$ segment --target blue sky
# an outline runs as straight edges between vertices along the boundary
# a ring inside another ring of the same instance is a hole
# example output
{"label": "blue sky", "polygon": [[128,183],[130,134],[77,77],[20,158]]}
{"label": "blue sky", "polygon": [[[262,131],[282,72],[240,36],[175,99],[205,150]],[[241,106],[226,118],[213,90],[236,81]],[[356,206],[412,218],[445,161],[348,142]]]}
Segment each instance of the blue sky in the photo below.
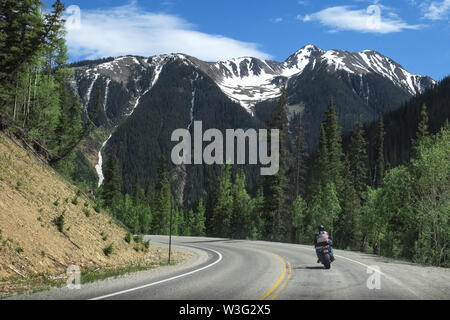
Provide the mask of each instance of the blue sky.
{"label": "blue sky", "polygon": [[437,80],[450,74],[450,0],[406,0],[386,1],[350,0],[346,1],[306,0],[229,0],[225,1],[207,0],[124,0],[66,0],[66,9],[75,4],[81,9],[80,20],[76,19],[76,10],[67,13],[67,17],[72,17],[68,29],[67,40],[71,61],[124,54],[136,54],[146,56],[163,53],[180,52],[190,54],[204,60],[212,61],[241,56],[253,56],[281,61],[306,44],[313,44],[325,50],[336,49],[359,51],[366,49],[376,50],[398,62],[411,72],[428,75]]}

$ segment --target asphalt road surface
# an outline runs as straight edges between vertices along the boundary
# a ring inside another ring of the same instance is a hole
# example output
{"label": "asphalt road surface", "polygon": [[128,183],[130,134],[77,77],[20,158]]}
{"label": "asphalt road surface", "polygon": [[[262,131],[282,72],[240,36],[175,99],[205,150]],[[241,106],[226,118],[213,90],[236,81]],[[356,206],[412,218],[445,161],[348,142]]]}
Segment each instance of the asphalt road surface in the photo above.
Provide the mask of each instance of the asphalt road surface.
{"label": "asphalt road surface", "polygon": [[[84,285],[79,289],[62,288],[33,294],[13,297],[15,299],[88,299],[97,300],[110,299],[143,300],[147,299],[170,300],[264,300],[279,299],[283,300],[318,299],[450,299],[450,269],[420,266],[411,263],[395,261],[381,257],[353,252],[335,250],[336,261],[333,262],[330,270],[326,270],[318,263],[313,246],[307,246],[270,242],[191,237],[172,237],[172,245],[184,248],[194,253],[189,261],[179,265],[163,267]],[[168,236],[146,236],[153,242],[168,244]]]}

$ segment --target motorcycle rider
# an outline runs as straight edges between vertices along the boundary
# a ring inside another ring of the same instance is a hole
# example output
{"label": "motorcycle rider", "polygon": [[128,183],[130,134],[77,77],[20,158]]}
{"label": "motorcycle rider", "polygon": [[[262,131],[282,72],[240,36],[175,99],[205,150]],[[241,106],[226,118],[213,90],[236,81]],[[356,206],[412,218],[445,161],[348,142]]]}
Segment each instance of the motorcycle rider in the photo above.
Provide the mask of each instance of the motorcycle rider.
{"label": "motorcycle rider", "polygon": [[[315,235],[314,242],[315,247],[321,246],[327,244],[329,245],[330,249],[330,257],[332,262],[336,259],[334,257],[333,244],[332,240],[328,233],[325,229],[323,225],[319,225],[321,226],[318,226],[318,233]],[[320,263],[320,260],[318,252],[316,251],[317,257],[318,255],[318,259],[317,263]]]}

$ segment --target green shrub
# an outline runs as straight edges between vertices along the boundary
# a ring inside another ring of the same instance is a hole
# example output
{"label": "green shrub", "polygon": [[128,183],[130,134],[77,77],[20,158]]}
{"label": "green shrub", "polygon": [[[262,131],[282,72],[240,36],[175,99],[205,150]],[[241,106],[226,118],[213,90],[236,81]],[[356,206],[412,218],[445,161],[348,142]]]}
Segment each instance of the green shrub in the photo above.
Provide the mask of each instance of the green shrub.
{"label": "green shrub", "polygon": [[78,198],[76,197],[74,197],[71,202],[73,203],[71,204],[78,205]]}
{"label": "green shrub", "polygon": [[108,256],[114,252],[113,244],[112,243],[110,244],[103,249],[104,254],[107,256]]}
{"label": "green shrub", "polygon": [[87,208],[83,208],[82,212],[83,210],[83,213],[87,216],[85,217],[90,217],[91,213],[90,212]]}
{"label": "green shrub", "polygon": [[64,229],[65,217],[63,212],[61,215],[53,219],[54,224],[57,226],[59,232],[63,232]]}
{"label": "green shrub", "polygon": [[135,236],[134,237],[134,242],[137,243],[143,243],[143,236],[141,235],[137,235]]}
{"label": "green shrub", "polygon": [[53,203],[54,206],[58,206],[59,204],[59,199],[60,198],[56,199]]}
{"label": "green shrub", "polygon": [[131,241],[131,236],[132,236],[130,232],[127,232],[124,239],[127,243],[130,243]]}
{"label": "green shrub", "polygon": [[20,253],[24,252],[24,248],[20,246],[16,248],[16,252],[19,253]]}

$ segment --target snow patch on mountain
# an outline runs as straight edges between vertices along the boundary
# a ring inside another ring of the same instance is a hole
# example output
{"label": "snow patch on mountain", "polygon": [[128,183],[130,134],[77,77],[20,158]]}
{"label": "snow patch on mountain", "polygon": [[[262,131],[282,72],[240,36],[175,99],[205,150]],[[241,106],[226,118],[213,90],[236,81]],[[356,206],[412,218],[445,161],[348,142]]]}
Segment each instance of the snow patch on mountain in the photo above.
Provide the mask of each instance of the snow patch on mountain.
{"label": "snow patch on mountain", "polygon": [[104,178],[102,167],[103,163],[102,152],[107,143],[112,136],[112,133],[104,142],[101,147],[98,153],[98,162],[95,166],[96,171],[98,176],[98,187],[99,187],[103,184]]}
{"label": "snow patch on mountain", "polygon": [[98,78],[99,75],[96,73],[94,73],[92,82],[91,83],[87,90],[85,98],[84,107],[84,111],[89,121],[91,121],[91,119],[89,117],[88,109],[88,105],[90,100],[93,87]]}
{"label": "snow patch on mountain", "polygon": [[219,62],[214,64],[213,68],[217,70],[220,76],[216,78],[216,83],[225,94],[232,100],[241,104],[248,112],[253,113],[252,108],[256,103],[265,100],[278,97],[280,93],[280,88],[278,84],[274,82],[274,78],[279,75],[267,62],[259,60],[255,58],[243,57]]}
{"label": "snow patch on mountain", "polygon": [[105,115],[107,110],[106,109],[108,97],[109,89],[109,85],[111,81],[111,79],[107,79],[106,81],[105,92],[103,103],[103,108],[105,113]]}

